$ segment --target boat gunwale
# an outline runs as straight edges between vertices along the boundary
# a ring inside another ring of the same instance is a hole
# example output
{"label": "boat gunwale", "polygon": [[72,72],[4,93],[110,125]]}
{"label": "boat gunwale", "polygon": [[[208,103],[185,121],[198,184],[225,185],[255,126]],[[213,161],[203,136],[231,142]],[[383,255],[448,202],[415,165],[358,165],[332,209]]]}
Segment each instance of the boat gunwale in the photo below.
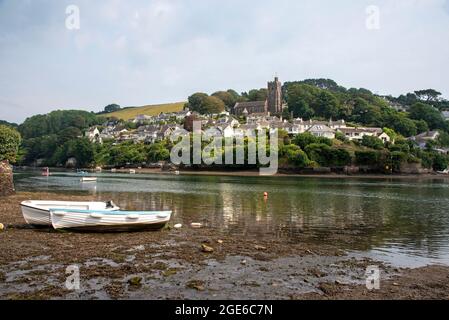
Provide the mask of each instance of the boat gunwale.
{"label": "boat gunwale", "polygon": [[73,209],[55,208],[51,208],[49,209],[50,213],[61,212],[73,213],[88,214],[97,213],[114,216],[126,216],[132,214],[137,214],[143,216],[147,215],[149,216],[163,214],[170,216],[172,215],[173,211],[120,211],[120,209],[115,211],[113,210],[91,210]]}

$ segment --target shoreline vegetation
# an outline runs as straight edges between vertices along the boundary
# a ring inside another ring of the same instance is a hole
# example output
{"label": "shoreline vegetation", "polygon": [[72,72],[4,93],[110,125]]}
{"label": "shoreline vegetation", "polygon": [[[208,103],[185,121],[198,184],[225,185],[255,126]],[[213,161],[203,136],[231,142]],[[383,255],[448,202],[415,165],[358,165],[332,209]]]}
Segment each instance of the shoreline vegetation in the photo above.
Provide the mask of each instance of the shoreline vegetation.
{"label": "shoreline vegetation", "polygon": [[[256,169],[252,170],[221,170],[201,169],[197,170],[193,169],[184,169],[174,170],[174,168],[167,170],[160,168],[146,168],[130,167],[128,168],[119,168],[113,169],[97,170],[90,168],[82,168],[81,170],[95,175],[95,173],[112,173],[129,174],[131,169],[137,174],[181,175],[202,176],[224,176],[247,177],[276,177],[321,178],[350,179],[354,178],[373,179],[449,179],[449,174],[435,173],[411,173],[407,174],[393,173],[389,174],[369,173],[341,173],[331,172],[327,173],[319,172],[311,173],[299,172],[291,170],[280,170],[275,174],[271,176],[264,176],[260,175],[260,171]],[[54,167],[49,167],[49,172],[76,172],[70,169]],[[28,167],[15,167],[15,172],[20,171],[38,171],[42,168]]]}
{"label": "shoreline vegetation", "polygon": [[[284,241],[275,238],[235,237],[208,226],[195,230],[188,226],[191,221],[181,221],[186,225],[181,229],[174,229],[171,225],[180,221],[172,221],[167,229],[157,232],[114,234],[97,234],[60,232],[44,229],[34,229],[26,226],[20,211],[20,202],[31,198],[52,199],[56,194],[43,192],[19,192],[14,195],[2,198],[0,205],[0,219],[6,227],[0,234],[0,299],[20,300],[25,299],[142,299],[293,299],[297,300],[316,299],[447,299],[449,290],[448,266],[428,266],[415,269],[393,267],[364,257],[354,257],[335,245],[316,244],[307,233],[302,234],[299,241],[286,245]],[[81,289],[76,292],[65,289],[66,267],[75,264],[81,267]],[[369,265],[378,265],[381,269],[381,290],[368,291],[365,286],[365,271]],[[65,195],[57,194],[61,200],[80,201],[93,201],[95,196]],[[203,244],[212,249],[209,253],[202,250]],[[347,234],[348,242],[358,235]]]}

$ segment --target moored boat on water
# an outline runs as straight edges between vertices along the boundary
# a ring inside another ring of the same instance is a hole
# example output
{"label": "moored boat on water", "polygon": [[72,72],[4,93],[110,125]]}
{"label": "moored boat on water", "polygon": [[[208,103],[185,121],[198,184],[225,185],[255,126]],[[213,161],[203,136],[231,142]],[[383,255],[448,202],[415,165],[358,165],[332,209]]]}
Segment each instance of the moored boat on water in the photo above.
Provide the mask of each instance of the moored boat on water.
{"label": "moored boat on water", "polygon": [[97,180],[97,178],[95,177],[82,177],[80,180],[80,182],[96,182]]}
{"label": "moored boat on water", "polygon": [[93,210],[85,210],[60,208],[60,209],[50,209],[50,217],[52,225],[55,229],[70,229],[80,231],[115,232],[147,230],[157,230],[163,228],[170,221],[172,212],[170,211],[115,211]]}
{"label": "moored boat on water", "polygon": [[50,215],[50,209],[55,208],[72,209],[91,210],[95,210],[116,211],[121,209],[111,201],[105,202],[84,202],[62,201],[39,201],[29,200],[27,201],[23,201],[21,204],[22,213],[25,220],[28,224],[36,226],[52,226]]}

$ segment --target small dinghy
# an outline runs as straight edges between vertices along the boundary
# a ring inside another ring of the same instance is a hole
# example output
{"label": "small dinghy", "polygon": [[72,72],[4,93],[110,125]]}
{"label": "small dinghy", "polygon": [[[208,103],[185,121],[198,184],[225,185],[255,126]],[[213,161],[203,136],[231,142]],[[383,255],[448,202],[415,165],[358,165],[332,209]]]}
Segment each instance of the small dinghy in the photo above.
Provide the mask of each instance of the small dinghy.
{"label": "small dinghy", "polygon": [[69,201],[71,202],[63,201],[35,201],[29,200],[21,203],[21,207],[23,216],[26,222],[31,225],[38,226],[52,226],[50,215],[50,209],[55,208],[71,209],[92,210],[116,211],[121,209],[111,201],[105,202],[77,202]]}
{"label": "small dinghy", "polygon": [[168,211],[114,211],[92,210],[62,209],[50,209],[51,223],[55,229],[70,229],[79,231],[110,232],[122,232],[146,230],[157,230],[162,228],[170,221],[172,212]]}
{"label": "small dinghy", "polygon": [[96,182],[97,180],[97,178],[95,177],[82,177],[80,180],[80,182]]}

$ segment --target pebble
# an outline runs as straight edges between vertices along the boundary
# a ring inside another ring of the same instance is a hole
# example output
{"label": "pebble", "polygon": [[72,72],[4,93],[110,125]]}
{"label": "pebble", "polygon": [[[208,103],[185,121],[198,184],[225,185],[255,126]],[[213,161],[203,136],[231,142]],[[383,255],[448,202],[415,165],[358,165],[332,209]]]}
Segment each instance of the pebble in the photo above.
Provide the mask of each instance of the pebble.
{"label": "pebble", "polygon": [[202,251],[206,253],[210,253],[214,251],[215,250],[211,247],[205,244],[202,244]]}
{"label": "pebble", "polygon": [[143,279],[140,277],[134,277],[130,279],[129,279],[128,283],[132,286],[141,286],[142,282]]}
{"label": "pebble", "polygon": [[217,240],[218,245],[219,244],[223,244],[223,240]]}
{"label": "pebble", "polygon": [[191,223],[191,227],[194,228],[201,228],[203,225],[200,223]]}
{"label": "pebble", "polygon": [[175,224],[174,227],[176,229],[181,229],[182,228],[182,224]]}
{"label": "pebble", "polygon": [[1,223],[0,224],[0,232],[5,230],[5,226]]}

